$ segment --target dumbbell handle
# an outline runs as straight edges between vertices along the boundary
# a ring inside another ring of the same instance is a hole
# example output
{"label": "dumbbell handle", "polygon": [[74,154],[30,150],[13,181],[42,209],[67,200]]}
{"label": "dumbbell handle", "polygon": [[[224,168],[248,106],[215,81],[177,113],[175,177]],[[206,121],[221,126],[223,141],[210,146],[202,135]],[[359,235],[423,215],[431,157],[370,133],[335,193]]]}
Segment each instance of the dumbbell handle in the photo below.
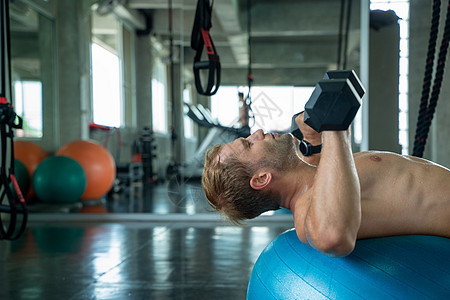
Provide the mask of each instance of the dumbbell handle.
{"label": "dumbbell handle", "polygon": [[321,151],[322,145],[318,145],[314,146],[309,143],[309,142],[305,141],[302,133],[297,124],[295,120],[298,115],[302,113],[302,112],[295,114],[294,114],[292,118],[291,125],[291,134],[299,140],[299,149],[303,156],[310,156],[314,154],[322,152]]}

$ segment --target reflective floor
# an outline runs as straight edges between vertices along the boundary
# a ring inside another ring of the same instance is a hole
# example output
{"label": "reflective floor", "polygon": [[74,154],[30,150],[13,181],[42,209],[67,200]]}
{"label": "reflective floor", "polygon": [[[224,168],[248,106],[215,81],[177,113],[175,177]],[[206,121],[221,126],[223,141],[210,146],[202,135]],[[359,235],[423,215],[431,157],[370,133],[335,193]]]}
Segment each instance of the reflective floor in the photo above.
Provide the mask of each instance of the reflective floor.
{"label": "reflective floor", "polygon": [[83,201],[73,204],[46,204],[32,200],[28,207],[31,212],[42,213],[83,213],[87,212],[102,213],[143,213],[166,214],[176,213],[189,215],[203,213],[212,213],[211,207],[207,204],[200,181],[183,181],[175,179],[160,184],[150,185],[144,185],[140,183],[128,186],[118,185],[102,199],[95,200]]}
{"label": "reflective floor", "polygon": [[211,208],[207,203],[200,181],[183,181],[175,178],[164,183],[151,186],[150,188],[138,185],[134,186],[123,187],[116,193],[111,193],[108,198],[108,203],[106,207],[108,212],[122,213],[131,212],[148,212],[158,214],[179,213],[193,215],[191,214],[208,213],[212,212]]}
{"label": "reflective floor", "polygon": [[[142,195],[121,192],[110,197],[102,202],[101,208],[95,205],[90,206],[91,213],[54,213],[61,208],[49,208],[41,207],[31,214],[27,231],[17,242],[0,241],[0,299],[207,299],[245,299],[247,285],[253,265],[263,248],[276,236],[293,225],[290,215],[262,216],[242,227],[232,226],[210,211],[197,184],[179,185],[175,191],[168,183],[141,190]],[[79,211],[86,211],[84,205]]]}

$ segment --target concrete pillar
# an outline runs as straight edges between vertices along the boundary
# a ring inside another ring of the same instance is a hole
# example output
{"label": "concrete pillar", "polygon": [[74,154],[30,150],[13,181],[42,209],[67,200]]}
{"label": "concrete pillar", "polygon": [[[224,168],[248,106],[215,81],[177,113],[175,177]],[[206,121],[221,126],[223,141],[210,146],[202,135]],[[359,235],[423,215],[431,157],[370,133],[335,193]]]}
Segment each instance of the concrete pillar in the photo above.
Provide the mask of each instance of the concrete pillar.
{"label": "concrete pillar", "polygon": [[398,103],[399,69],[399,25],[396,23],[389,26],[383,27],[378,30],[371,29],[369,42],[370,46],[369,67],[369,110],[369,150],[380,150],[401,153],[401,148],[399,144],[398,137],[399,130],[398,121],[399,112]]}
{"label": "concrete pillar", "polygon": [[85,1],[61,0],[57,2],[56,35],[57,46],[58,52],[57,59],[59,87],[58,93],[59,111],[59,118],[58,122],[59,138],[61,145],[79,139],[86,139],[88,136],[88,128],[90,116],[90,51],[89,47],[91,38],[90,29],[90,10],[86,9],[86,5]]}
{"label": "concrete pillar", "polygon": [[[169,122],[175,131],[176,135],[176,138],[174,142],[173,154],[173,158],[176,163],[180,163],[185,161],[185,155],[184,146],[185,144],[184,127],[183,92],[182,87],[182,70],[179,63],[175,63],[171,69],[169,65],[169,76],[172,80],[169,80],[168,87],[169,102],[168,104],[170,108],[169,111]],[[173,72],[173,76],[170,76],[171,70]],[[171,84],[174,89],[171,89]]]}
{"label": "concrete pillar", "polygon": [[[410,23],[409,86],[409,132],[410,154],[413,148],[415,132],[422,89],[429,35],[430,31],[432,11],[432,2],[425,0],[418,0],[410,2]],[[449,154],[450,148],[450,100],[450,75],[447,67],[444,78],[432,125],[429,134],[425,150],[424,157],[430,159],[447,167],[450,167],[450,158]],[[441,42],[447,6],[445,6],[446,2],[442,2],[441,17],[435,61],[436,60]],[[447,58],[446,66],[450,65],[448,53]]]}
{"label": "concrete pillar", "polygon": [[58,81],[55,72],[55,61],[56,56],[55,41],[54,35],[55,31],[54,21],[39,14],[39,30],[38,34],[39,44],[39,53],[41,72],[42,89],[43,107],[43,132],[43,136],[40,142],[40,144],[45,150],[50,152],[56,150],[59,146],[59,127],[58,106],[56,94],[58,89],[57,85]]}
{"label": "concrete pillar", "polygon": [[152,78],[152,67],[153,63],[151,53],[151,43],[149,35],[138,35],[136,38],[135,50],[136,64],[136,105],[137,109],[136,114],[136,123],[138,130],[140,130],[145,127],[152,128],[152,88],[151,84]]}
{"label": "concrete pillar", "polygon": [[136,87],[135,83],[136,81],[135,66],[136,68],[135,59],[135,34],[124,26],[122,26],[121,30],[123,43],[122,48],[123,62],[122,60],[123,72],[123,81],[122,85],[123,91],[124,123],[125,127],[136,128]]}
{"label": "concrete pillar", "polygon": [[363,97],[363,101],[359,113],[355,118],[354,125],[358,122],[360,123],[360,132],[354,131],[354,135],[359,133],[361,140],[359,145],[353,145],[353,151],[357,152],[360,151],[367,151],[369,147],[369,143],[368,139],[369,133],[369,105],[370,101],[369,92],[369,58],[370,18],[370,5],[369,0],[362,0],[360,8],[360,19],[359,56],[359,77],[364,87],[366,87],[366,93]]}

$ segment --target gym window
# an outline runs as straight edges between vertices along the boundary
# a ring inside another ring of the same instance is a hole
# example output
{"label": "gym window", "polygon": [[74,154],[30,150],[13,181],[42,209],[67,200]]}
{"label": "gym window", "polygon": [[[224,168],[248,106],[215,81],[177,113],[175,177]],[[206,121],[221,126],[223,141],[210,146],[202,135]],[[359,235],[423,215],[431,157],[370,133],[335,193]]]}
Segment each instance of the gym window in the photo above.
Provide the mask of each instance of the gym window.
{"label": "gym window", "polygon": [[[252,132],[258,129],[262,129],[269,132],[285,132],[290,131],[292,115],[301,111],[309,98],[314,88],[310,87],[274,86],[256,86],[251,88],[252,112],[254,116],[254,121],[250,120],[250,124]],[[217,119],[219,123],[225,126],[235,126],[239,118],[239,107],[238,92],[241,91],[246,95],[248,89],[228,86],[222,86],[216,94],[211,97],[211,113],[213,117]]]}
{"label": "gym window", "polygon": [[238,95],[239,91],[238,87],[228,86],[221,86],[215,95],[211,96],[211,115],[222,125],[231,127],[235,125],[239,119],[239,102]]}
{"label": "gym window", "polygon": [[[194,136],[194,128],[192,119],[188,117],[186,113],[184,115],[184,136],[187,138],[193,138]],[[185,103],[192,104],[191,93],[190,85],[189,87],[184,89],[183,92],[183,100]]]}
{"label": "gym window", "polygon": [[93,122],[101,125],[113,127],[121,127],[121,95],[120,72],[120,61],[118,56],[110,50],[103,47],[96,43],[91,43],[92,63],[92,81],[93,113]]}
{"label": "gym window", "polygon": [[152,88],[152,124],[154,132],[164,133],[168,133],[168,122],[167,118],[168,114],[167,108],[168,104],[167,97],[167,76],[166,67],[163,63],[160,58],[155,58],[153,65]]}
{"label": "gym window", "polygon": [[41,138],[43,135],[43,131],[42,92],[42,83],[39,81],[17,81],[13,83],[14,87],[14,106],[16,114],[22,117],[23,121],[23,129],[17,129],[15,134],[19,137]]}

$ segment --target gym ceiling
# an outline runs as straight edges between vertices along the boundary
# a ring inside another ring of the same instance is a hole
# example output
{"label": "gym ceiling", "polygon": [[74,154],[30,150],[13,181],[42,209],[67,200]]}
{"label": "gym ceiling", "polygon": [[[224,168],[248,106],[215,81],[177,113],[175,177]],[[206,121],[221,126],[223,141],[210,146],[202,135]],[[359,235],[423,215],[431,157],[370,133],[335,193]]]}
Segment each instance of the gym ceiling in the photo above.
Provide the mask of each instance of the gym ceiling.
{"label": "gym ceiling", "polygon": [[[339,27],[341,15],[341,0],[251,0],[250,14],[251,62],[255,85],[284,85],[313,86],[327,70],[336,69],[339,38]],[[210,33],[222,64],[222,85],[246,85],[247,72],[249,59],[247,25],[247,0],[217,0],[213,2],[212,26]],[[194,52],[190,47],[191,33],[196,10],[197,0],[172,0],[173,21],[172,26],[173,42],[175,46],[182,46],[184,53],[182,57],[187,70],[191,70]],[[168,45],[170,36],[168,0],[130,0],[125,4],[129,8],[135,10],[141,15],[145,15],[151,24],[151,34],[164,45]],[[351,1],[350,23],[348,28],[347,65],[355,69],[359,67],[360,1]],[[174,58],[180,59],[179,53],[175,53]]]}

